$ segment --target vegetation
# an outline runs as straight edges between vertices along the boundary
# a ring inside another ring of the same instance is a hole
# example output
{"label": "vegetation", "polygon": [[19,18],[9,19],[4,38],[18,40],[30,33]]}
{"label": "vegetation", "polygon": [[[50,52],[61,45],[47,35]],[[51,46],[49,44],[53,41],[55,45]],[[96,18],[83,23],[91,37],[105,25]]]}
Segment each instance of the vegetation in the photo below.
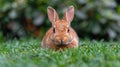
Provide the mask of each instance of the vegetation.
{"label": "vegetation", "polygon": [[84,38],[86,37],[94,39],[103,39],[107,40],[112,39],[119,39],[120,35],[120,1],[118,0],[48,0],[50,1],[46,0],[0,0],[0,39],[4,39],[15,38],[21,38],[26,36],[31,35],[35,37],[41,37],[45,34],[44,33],[50,26],[51,25],[49,20],[48,19],[46,9],[49,6],[51,6],[57,10],[57,11],[60,15],[61,18],[66,7],[73,5],[75,8],[75,17],[72,23],[72,25],[78,34],[80,38]]}
{"label": "vegetation", "polygon": [[42,49],[40,46],[40,40],[34,39],[20,39],[22,40],[17,40],[4,42],[0,43],[0,66],[3,67],[120,67],[120,46],[119,42],[112,42],[112,41],[108,43],[109,42],[99,41],[100,42],[96,41],[84,40],[80,41],[79,46],[77,49],[70,49],[63,51],[52,51],[48,49]]}

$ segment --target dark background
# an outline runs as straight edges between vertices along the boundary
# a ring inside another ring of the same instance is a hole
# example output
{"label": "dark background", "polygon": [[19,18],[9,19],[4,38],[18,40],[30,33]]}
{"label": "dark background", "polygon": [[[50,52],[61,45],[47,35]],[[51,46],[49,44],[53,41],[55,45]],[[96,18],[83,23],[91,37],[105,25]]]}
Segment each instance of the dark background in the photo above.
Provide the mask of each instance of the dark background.
{"label": "dark background", "polygon": [[62,19],[62,16],[65,10],[68,6],[73,5],[75,8],[75,15],[74,19],[71,24],[72,26],[76,31],[80,39],[88,38],[89,39],[95,39],[99,40],[103,39],[107,41],[110,40],[119,40],[120,38],[120,0],[0,0],[0,41],[4,41],[12,39],[17,39],[29,37],[40,38],[42,38],[45,33],[51,25],[50,21],[48,20],[47,11],[48,10],[46,10],[48,6],[51,6],[56,9],[56,10],[59,14],[59,15]]}

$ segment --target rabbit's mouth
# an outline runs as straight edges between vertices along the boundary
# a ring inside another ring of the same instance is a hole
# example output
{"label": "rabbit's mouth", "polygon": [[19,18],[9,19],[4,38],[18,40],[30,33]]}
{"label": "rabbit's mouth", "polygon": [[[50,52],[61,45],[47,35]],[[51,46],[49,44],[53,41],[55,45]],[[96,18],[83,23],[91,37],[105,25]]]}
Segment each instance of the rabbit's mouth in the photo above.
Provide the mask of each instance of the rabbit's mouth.
{"label": "rabbit's mouth", "polygon": [[70,39],[69,37],[63,38],[58,37],[58,38],[54,36],[52,36],[49,38],[52,44],[53,43],[54,45],[58,45],[59,46],[60,45],[65,46],[71,44],[71,43],[74,39],[74,37],[70,36]]}
{"label": "rabbit's mouth", "polygon": [[72,38],[68,41],[67,42],[62,40],[57,40],[57,41],[53,39],[50,38],[51,42],[55,44],[53,45],[61,46],[59,45],[65,46],[71,44],[74,38]]}

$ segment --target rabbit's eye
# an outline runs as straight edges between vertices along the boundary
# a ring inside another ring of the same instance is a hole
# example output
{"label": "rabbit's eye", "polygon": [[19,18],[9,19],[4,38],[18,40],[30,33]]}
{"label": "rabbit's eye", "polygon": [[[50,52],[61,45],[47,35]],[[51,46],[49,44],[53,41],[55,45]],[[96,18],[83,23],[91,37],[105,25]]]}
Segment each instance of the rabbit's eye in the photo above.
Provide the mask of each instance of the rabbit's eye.
{"label": "rabbit's eye", "polygon": [[69,32],[71,30],[68,28],[67,32]]}
{"label": "rabbit's eye", "polygon": [[55,33],[55,28],[53,28],[53,32]]}

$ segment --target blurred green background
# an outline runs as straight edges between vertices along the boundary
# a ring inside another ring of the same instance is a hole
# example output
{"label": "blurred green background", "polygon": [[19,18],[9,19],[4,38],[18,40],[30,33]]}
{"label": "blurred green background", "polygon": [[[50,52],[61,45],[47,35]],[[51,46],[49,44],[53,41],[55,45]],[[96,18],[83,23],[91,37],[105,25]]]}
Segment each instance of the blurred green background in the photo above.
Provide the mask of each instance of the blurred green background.
{"label": "blurred green background", "polygon": [[101,39],[108,40],[119,40],[120,38],[120,0],[0,0],[0,41],[13,39],[16,38],[16,39],[28,37],[42,38],[43,37],[45,33],[51,25],[50,21],[48,20],[47,11],[48,10],[46,10],[48,6],[51,6],[56,9],[61,19],[65,10],[68,6],[73,5],[75,8],[75,15],[74,19],[71,24],[72,26],[76,31],[81,40],[83,38],[85,38],[101,40]]}

